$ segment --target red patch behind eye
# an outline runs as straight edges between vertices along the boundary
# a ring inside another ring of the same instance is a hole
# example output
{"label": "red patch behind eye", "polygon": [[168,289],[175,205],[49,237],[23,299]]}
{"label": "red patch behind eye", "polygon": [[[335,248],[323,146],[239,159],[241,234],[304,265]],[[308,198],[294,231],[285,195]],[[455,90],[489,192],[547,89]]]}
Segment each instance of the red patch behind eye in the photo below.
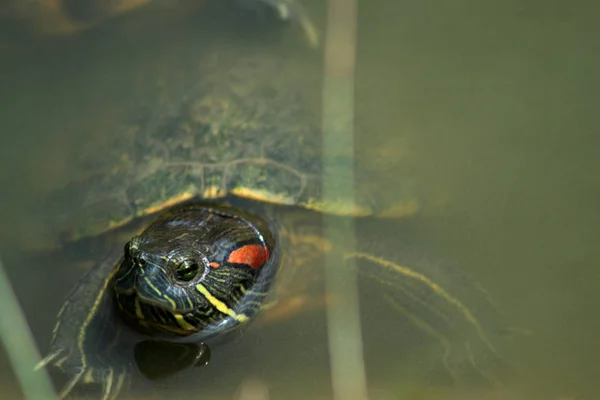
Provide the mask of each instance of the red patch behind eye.
{"label": "red patch behind eye", "polygon": [[232,251],[229,256],[227,261],[231,263],[240,264],[245,264],[249,265],[252,269],[257,269],[263,266],[269,258],[270,256],[268,248],[262,245],[256,244],[248,244],[250,245],[245,245],[236,250]]}

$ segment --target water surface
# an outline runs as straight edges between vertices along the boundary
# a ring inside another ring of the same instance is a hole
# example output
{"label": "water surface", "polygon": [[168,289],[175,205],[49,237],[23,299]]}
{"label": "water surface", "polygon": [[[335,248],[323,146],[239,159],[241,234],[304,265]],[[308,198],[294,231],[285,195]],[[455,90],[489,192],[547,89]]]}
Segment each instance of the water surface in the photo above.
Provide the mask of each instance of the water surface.
{"label": "water surface", "polygon": [[[368,378],[373,399],[422,398],[502,398],[589,399],[599,396],[597,386],[600,325],[596,311],[598,274],[599,187],[596,171],[600,170],[596,110],[598,88],[597,6],[581,1],[567,4],[556,2],[435,2],[410,4],[378,1],[361,4],[359,14],[356,107],[360,163],[403,175],[404,160],[409,160],[426,204],[422,218],[405,223],[369,222],[358,224],[359,240],[372,241],[372,248],[396,248],[459,267],[486,288],[512,325],[532,332],[515,336],[505,350],[519,372],[501,389],[455,389],[430,385],[412,377],[424,369],[418,351],[412,357],[390,351],[398,345],[397,332],[412,332],[404,319],[378,326],[389,314],[365,316],[364,332]],[[3,184],[1,246],[9,274],[41,349],[46,350],[54,318],[64,296],[83,270],[66,263],[29,264],[27,247],[38,242],[41,228],[30,217],[36,200],[53,188],[78,177],[77,158],[81,150],[113,133],[125,110],[153,95],[160,77],[180,69],[209,36],[190,19],[159,19],[149,11],[114,21],[77,37],[34,39],[2,38],[0,129],[2,133],[0,180]],[[265,332],[250,332],[244,340],[225,346],[206,369],[190,371],[160,385],[165,391],[184,398],[200,392],[207,398],[233,398],[243,387],[268,388],[272,398],[331,398],[324,313],[315,310]],[[13,399],[19,393],[6,362],[1,363],[2,386]],[[317,21],[322,20],[322,8],[317,1],[307,3]],[[379,310],[379,304],[366,295],[361,309]],[[399,188],[387,185],[390,196]]]}

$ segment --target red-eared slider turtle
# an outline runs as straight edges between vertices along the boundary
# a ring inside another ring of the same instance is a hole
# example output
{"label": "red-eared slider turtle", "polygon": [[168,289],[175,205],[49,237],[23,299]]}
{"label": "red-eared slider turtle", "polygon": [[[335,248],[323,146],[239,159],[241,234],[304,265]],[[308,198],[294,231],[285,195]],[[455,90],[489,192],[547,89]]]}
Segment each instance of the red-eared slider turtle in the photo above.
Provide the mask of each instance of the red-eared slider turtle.
{"label": "red-eared slider turtle", "polygon": [[[150,333],[167,340],[203,341],[248,324],[265,306],[303,297],[315,298],[311,280],[319,276],[318,254],[332,250],[321,234],[318,216],[323,213],[349,217],[374,217],[394,211],[396,215],[414,213],[418,204],[409,189],[389,200],[377,190],[374,181],[357,173],[357,196],[353,199],[323,197],[321,145],[317,101],[310,97],[310,76],[300,70],[298,59],[283,57],[244,43],[243,48],[221,45],[201,56],[201,62],[184,96],[170,95],[169,87],[148,115],[125,125],[113,141],[93,144],[96,157],[86,157],[86,167],[95,169],[89,178],[63,189],[69,211],[63,225],[63,240],[72,241],[123,228],[148,216],[153,222],[111,251],[80,280],[59,313],[50,351],[39,367],[52,363],[72,378],[61,393],[64,398],[77,383],[99,382],[104,385],[103,399],[116,398],[129,372],[127,361],[135,343]],[[483,360],[499,357],[494,343],[497,333],[485,296],[481,295],[475,306],[462,295],[464,287],[447,286],[438,273],[418,265],[402,265],[365,252],[344,255],[356,258],[359,274],[381,286],[381,292],[419,328],[439,339],[445,350],[443,359],[452,374],[458,375],[465,364],[487,376]],[[408,187],[409,177],[396,175],[388,183]]]}

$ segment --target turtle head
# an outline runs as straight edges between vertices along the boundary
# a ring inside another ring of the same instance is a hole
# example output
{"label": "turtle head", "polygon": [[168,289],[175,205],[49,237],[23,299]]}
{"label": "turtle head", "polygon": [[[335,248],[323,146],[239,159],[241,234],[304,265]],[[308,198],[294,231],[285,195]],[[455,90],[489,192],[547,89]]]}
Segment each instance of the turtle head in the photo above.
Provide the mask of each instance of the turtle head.
{"label": "turtle head", "polygon": [[139,235],[130,240],[126,246],[112,283],[118,307],[127,320],[147,333],[176,335],[182,337],[205,337],[246,321],[258,311],[274,275],[277,260],[272,256],[274,242],[271,233],[243,217],[222,210],[200,207],[189,207],[166,213]]}

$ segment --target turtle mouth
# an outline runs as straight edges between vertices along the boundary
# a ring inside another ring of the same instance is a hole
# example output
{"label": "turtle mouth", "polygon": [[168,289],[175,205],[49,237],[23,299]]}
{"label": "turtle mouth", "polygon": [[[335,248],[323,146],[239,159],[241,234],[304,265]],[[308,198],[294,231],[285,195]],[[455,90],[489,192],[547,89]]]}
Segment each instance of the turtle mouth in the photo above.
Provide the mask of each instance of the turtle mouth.
{"label": "turtle mouth", "polygon": [[132,294],[117,294],[117,301],[118,307],[127,323],[135,329],[151,336],[156,336],[160,334],[165,334],[181,336],[188,336],[196,333],[200,330],[186,321],[183,314],[165,308],[160,305],[144,301],[140,301],[140,297],[134,293]]}
{"label": "turtle mouth", "polygon": [[193,296],[191,292],[197,279],[192,280],[189,284],[182,285],[173,281],[172,276],[163,265],[147,260],[142,263],[133,261],[126,258],[121,262],[113,283],[114,293],[118,309],[129,325],[142,332],[153,336],[166,333],[171,335],[184,336],[192,335],[202,330],[204,325],[193,316],[197,313],[209,315],[210,311],[206,309],[207,304],[202,303],[198,296]]}
{"label": "turtle mouth", "polygon": [[170,295],[169,292],[163,290],[164,285],[160,285],[161,282],[154,282],[146,275],[136,276],[136,285],[132,288],[133,292],[132,294],[138,298],[141,303],[150,305],[157,308],[174,313],[177,312],[181,312],[185,313],[187,311],[184,307],[183,310]]}

